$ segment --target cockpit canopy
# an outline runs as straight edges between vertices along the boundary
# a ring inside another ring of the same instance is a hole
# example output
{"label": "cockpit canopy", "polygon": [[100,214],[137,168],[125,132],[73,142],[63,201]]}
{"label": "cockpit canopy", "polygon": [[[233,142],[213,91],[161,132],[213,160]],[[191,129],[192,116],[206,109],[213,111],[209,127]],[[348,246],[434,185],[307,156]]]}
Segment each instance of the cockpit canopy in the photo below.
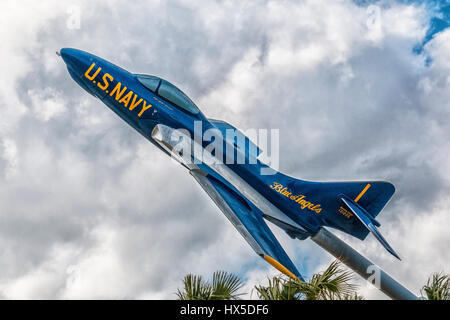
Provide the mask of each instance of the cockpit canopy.
{"label": "cockpit canopy", "polygon": [[156,76],[146,75],[138,74],[140,75],[136,75],[138,81],[145,87],[152,92],[163,98],[178,107],[184,111],[194,115],[198,114],[200,111],[196,105],[190,100],[188,96],[184,94],[181,90],[169,82]]}

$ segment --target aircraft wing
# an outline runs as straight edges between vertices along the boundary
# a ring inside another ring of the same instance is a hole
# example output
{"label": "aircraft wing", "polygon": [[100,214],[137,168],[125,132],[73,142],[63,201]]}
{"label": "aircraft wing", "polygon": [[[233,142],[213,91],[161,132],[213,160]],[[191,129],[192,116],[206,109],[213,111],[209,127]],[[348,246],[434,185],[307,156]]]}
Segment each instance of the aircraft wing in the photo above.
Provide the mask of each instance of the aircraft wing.
{"label": "aircraft wing", "polygon": [[207,193],[257,254],[281,272],[295,279],[304,280],[265,222],[261,211],[240,195],[216,179],[200,170],[190,170],[191,174]]}

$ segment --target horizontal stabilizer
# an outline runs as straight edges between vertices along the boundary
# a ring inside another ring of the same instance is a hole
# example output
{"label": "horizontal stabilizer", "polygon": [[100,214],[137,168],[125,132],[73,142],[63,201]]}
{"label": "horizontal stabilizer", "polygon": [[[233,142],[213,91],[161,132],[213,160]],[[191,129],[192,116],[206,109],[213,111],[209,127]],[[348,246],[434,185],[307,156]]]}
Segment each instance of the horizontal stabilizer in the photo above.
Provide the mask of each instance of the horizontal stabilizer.
{"label": "horizontal stabilizer", "polygon": [[377,229],[374,223],[377,224],[377,223],[365,209],[352,200],[345,196],[342,196],[341,199],[344,203],[351,211],[360,221],[376,238],[386,249],[389,252],[393,255],[398,259],[401,260],[397,254],[388,243]]}

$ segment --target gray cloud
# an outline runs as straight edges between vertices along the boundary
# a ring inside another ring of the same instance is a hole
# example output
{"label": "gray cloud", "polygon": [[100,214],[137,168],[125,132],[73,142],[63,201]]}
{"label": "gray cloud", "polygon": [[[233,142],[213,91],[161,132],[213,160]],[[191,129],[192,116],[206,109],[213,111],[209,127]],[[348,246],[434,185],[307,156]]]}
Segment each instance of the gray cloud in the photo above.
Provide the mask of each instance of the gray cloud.
{"label": "gray cloud", "polygon": [[[381,230],[404,258],[403,262],[394,261],[370,236],[363,242],[338,234],[417,292],[430,272],[448,268],[448,197],[449,182],[448,147],[450,134],[447,124],[449,100],[448,31],[438,34],[426,46],[422,56],[411,50],[423,37],[427,23],[424,7],[390,4],[382,8],[380,29],[369,29],[366,8],[347,2],[306,1],[301,3],[264,1],[242,4],[217,1],[202,4],[170,1],[156,2],[74,1],[81,11],[81,29],[67,29],[68,6],[57,1],[27,2],[18,6],[13,0],[1,3],[1,19],[7,26],[0,34],[2,40],[0,90],[1,111],[0,128],[0,295],[6,298],[172,298],[184,274],[191,272],[207,275],[220,268],[241,274],[253,284],[276,272],[257,257],[185,170],[173,163],[71,80],[62,61],[53,53],[61,47],[75,47],[97,54],[131,71],[159,75],[177,84],[194,99],[207,116],[224,119],[242,128],[280,128],[281,171],[303,179],[318,180],[344,180],[381,179],[393,181],[398,192],[380,216]],[[291,241],[282,231],[273,230],[306,278],[329,262],[332,258],[310,242]],[[375,290],[363,289],[367,297],[383,297]],[[425,54],[434,58],[431,66],[425,66]]]}

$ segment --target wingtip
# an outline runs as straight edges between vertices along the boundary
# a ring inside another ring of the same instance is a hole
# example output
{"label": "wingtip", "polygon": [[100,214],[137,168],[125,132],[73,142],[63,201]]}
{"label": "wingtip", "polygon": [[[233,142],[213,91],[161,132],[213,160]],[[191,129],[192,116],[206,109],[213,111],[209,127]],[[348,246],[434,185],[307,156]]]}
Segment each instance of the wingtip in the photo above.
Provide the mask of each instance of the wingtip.
{"label": "wingtip", "polygon": [[375,233],[377,234],[374,234],[379,241],[385,248],[386,250],[399,260],[401,261],[401,259],[400,257],[389,244],[384,238],[378,231],[379,230],[375,230]]}
{"label": "wingtip", "polygon": [[398,254],[392,249],[388,251],[390,252],[390,253],[399,260],[402,261],[402,260]]}
{"label": "wingtip", "polygon": [[279,262],[270,256],[266,254],[263,255],[260,255],[262,258],[278,270],[284,274],[297,281],[304,282],[304,280],[297,270],[297,275],[283,265]]}
{"label": "wingtip", "polygon": [[[371,219],[369,214],[366,212],[364,208],[358,206],[356,203],[352,203],[352,200],[347,199],[343,197],[341,199],[344,203],[358,218],[361,222],[375,237],[383,246],[386,250],[399,260],[401,261],[401,259],[398,254],[397,254],[378,230],[374,224],[379,224],[375,219]],[[370,184],[367,185],[370,186]]]}
{"label": "wingtip", "polygon": [[372,229],[374,229],[372,233],[373,233],[379,242],[384,246],[386,250],[399,260],[401,261],[401,259],[400,257],[389,244],[384,238],[379,231],[374,228]]}

